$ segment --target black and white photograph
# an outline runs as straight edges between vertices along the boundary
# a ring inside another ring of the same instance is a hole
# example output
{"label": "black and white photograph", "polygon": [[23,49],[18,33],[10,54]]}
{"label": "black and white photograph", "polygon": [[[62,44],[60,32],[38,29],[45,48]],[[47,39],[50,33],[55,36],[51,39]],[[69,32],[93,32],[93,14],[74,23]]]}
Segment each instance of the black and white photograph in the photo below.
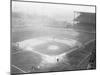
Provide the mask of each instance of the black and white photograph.
{"label": "black and white photograph", "polygon": [[44,73],[57,72],[74,71],[91,70],[95,70],[96,68],[96,7],[95,5],[91,5],[71,4],[63,3],[43,2],[35,1],[19,0],[12,0],[11,3],[11,48],[10,52],[11,58],[11,75],[26,74]]}

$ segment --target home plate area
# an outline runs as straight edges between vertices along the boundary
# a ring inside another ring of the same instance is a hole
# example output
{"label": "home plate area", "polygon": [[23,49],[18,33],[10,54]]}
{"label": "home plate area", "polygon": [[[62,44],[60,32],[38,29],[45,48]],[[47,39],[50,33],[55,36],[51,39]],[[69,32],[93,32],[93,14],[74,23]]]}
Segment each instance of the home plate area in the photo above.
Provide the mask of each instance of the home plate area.
{"label": "home plate area", "polygon": [[[21,49],[19,52],[19,53],[12,54],[13,58],[12,56],[12,64],[16,65],[14,66],[16,67],[12,66],[12,67],[18,69],[19,67],[19,70],[22,70],[27,73],[30,72],[41,72],[52,71],[49,69],[52,69],[54,67],[58,67],[58,65],[62,65],[60,64],[66,62],[67,67],[69,65],[67,57],[67,53],[68,54],[73,51],[77,49],[75,48],[79,48],[81,45],[81,43],[76,40],[64,38],[65,39],[59,39],[52,37],[40,37],[38,38],[30,39],[19,42],[16,42],[16,46]],[[21,72],[22,74],[22,71]]]}

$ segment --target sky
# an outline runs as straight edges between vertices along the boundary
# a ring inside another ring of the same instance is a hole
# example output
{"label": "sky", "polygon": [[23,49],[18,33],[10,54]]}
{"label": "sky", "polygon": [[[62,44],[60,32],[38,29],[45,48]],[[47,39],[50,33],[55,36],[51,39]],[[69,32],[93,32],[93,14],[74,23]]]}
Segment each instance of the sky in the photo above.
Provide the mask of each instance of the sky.
{"label": "sky", "polygon": [[72,22],[72,21],[74,17],[74,11],[89,12],[90,12],[94,13],[95,11],[95,7],[88,6],[84,6],[72,5],[68,5],[54,4],[41,3],[37,3],[25,2],[17,2],[13,1],[12,4],[12,11],[21,12],[29,14],[34,14],[43,15],[59,20],[67,20],[68,22]]}

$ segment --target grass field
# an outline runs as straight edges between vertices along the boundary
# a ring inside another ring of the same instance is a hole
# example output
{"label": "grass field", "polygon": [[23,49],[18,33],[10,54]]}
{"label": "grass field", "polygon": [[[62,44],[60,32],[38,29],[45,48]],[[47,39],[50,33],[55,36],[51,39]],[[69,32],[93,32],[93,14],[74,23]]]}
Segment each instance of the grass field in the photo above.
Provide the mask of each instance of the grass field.
{"label": "grass field", "polygon": [[[86,57],[91,51],[93,47],[94,49],[95,44],[93,44],[96,42],[92,41],[93,42],[95,42],[93,43],[92,44],[90,40],[89,47],[87,44],[83,49],[83,46],[79,44],[81,43],[72,42],[74,43],[70,42],[73,44],[73,43],[76,45],[65,44],[65,40],[64,43],[51,40],[51,42],[49,39],[49,41],[45,38],[44,40],[42,39],[43,42],[45,40],[48,42],[39,43],[41,42],[37,41],[36,41],[32,43],[33,45],[30,44],[28,45],[28,43],[25,44],[25,41],[23,46],[21,49],[19,44],[19,47],[15,46],[12,46],[11,58],[11,62],[12,66],[11,67],[12,73],[24,73],[35,72],[33,73],[38,72],[46,72],[57,71],[72,70],[82,69],[86,69],[86,67],[81,67],[81,69],[79,64],[81,64],[80,61]],[[53,57],[53,60],[51,57],[50,59],[50,57],[59,55],[64,54],[62,53],[67,53],[64,56],[63,60],[60,61],[62,62],[57,62],[57,59]],[[51,45],[55,45],[59,47],[59,48],[55,50],[51,50],[47,48]],[[45,63],[48,61],[46,60],[45,62],[44,59],[46,59],[42,57],[46,55],[51,56],[49,57],[47,58],[48,60],[50,62],[56,61],[53,63]],[[30,45],[31,45],[32,51],[28,48],[26,47]],[[37,46],[36,44],[35,46],[35,42],[37,42]],[[79,65],[79,67],[76,66]],[[22,40],[22,42],[21,45],[23,42]],[[80,45],[80,49],[79,47]]]}

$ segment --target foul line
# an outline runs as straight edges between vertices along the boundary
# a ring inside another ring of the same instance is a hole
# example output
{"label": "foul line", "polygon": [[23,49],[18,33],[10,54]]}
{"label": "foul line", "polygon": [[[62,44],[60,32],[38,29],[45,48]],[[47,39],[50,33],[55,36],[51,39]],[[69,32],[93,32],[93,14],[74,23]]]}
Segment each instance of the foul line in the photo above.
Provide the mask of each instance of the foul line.
{"label": "foul line", "polygon": [[21,69],[14,65],[10,65],[13,67],[19,70],[24,73],[28,73],[27,72]]}

